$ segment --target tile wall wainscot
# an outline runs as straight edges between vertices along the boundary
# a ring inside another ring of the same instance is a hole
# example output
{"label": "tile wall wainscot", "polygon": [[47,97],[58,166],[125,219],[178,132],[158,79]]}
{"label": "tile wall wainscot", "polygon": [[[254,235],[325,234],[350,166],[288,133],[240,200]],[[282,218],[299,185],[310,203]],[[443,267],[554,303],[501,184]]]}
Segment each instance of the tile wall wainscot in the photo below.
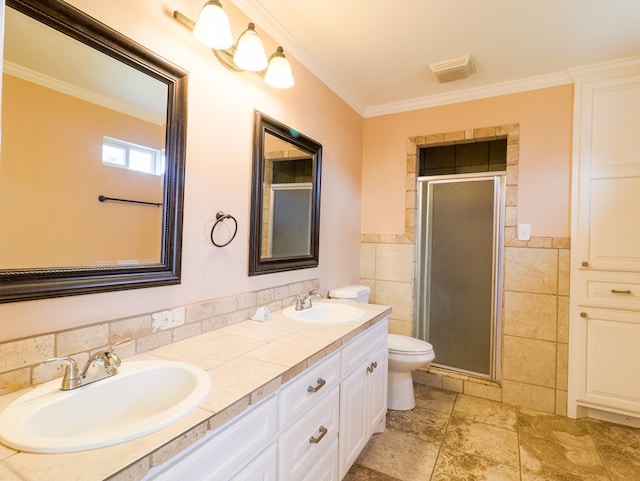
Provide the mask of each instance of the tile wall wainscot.
{"label": "tile wall wainscot", "polygon": [[473,140],[490,140],[500,137],[507,137],[507,169],[503,272],[503,308],[501,346],[502,354],[502,374],[500,382],[492,382],[433,368],[428,371],[414,371],[414,380],[419,383],[551,413],[566,415],[568,352],[569,238],[533,237],[528,241],[517,241],[517,213],[519,146],[519,124],[510,124],[500,126],[428,135],[408,139],[406,190],[405,233],[401,234],[361,234],[361,283],[371,288],[371,302],[393,306],[390,321],[390,332],[407,335],[414,334],[415,318],[415,279],[416,185],[418,149],[422,146],[431,146]]}
{"label": "tile wall wainscot", "polygon": [[[65,368],[60,365],[46,366],[42,364],[49,357],[72,356],[81,367],[91,355],[127,337],[135,341],[117,349],[120,356],[124,358],[246,320],[253,315],[257,307],[266,306],[272,311],[280,310],[294,303],[296,295],[319,289],[319,279],[313,279],[246,293],[204,301],[153,313],[142,313],[133,317],[111,320],[80,328],[42,334],[33,337],[13,340],[0,344],[0,396],[62,376]],[[163,326],[158,326],[164,320]]]}

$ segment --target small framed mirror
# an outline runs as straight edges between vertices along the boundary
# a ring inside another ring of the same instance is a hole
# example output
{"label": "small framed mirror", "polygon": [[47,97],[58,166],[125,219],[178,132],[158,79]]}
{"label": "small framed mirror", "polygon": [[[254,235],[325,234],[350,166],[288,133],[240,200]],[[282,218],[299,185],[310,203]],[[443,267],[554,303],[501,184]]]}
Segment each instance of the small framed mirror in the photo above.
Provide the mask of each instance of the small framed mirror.
{"label": "small framed mirror", "polygon": [[320,189],[322,153],[322,145],[288,126],[256,111],[254,125],[253,163],[250,246],[249,259],[249,276],[318,266],[319,253]]}
{"label": "small framed mirror", "polygon": [[61,0],[5,0],[2,99],[2,141],[0,153],[0,297],[0,303],[180,283],[187,72]]}

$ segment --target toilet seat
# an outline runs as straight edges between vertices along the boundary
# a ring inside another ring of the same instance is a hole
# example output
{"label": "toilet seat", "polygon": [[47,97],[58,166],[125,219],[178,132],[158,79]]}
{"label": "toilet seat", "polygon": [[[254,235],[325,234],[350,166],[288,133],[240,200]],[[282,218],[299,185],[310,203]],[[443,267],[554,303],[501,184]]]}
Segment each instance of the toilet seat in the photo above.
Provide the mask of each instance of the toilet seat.
{"label": "toilet seat", "polygon": [[390,353],[395,353],[408,355],[427,354],[433,353],[433,346],[429,343],[420,339],[396,334],[388,334],[388,348]]}

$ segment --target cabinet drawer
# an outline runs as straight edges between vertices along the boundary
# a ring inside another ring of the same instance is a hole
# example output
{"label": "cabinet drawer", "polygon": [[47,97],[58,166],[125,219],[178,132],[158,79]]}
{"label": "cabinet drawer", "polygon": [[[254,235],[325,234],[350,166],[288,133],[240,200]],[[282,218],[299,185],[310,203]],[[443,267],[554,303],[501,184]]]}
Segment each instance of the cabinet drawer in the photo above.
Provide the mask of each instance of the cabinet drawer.
{"label": "cabinet drawer", "polygon": [[301,480],[303,481],[339,481],[338,472],[338,441],[336,440],[328,450],[316,463]]}
{"label": "cabinet drawer", "polygon": [[279,438],[278,455],[278,480],[283,481],[300,481],[314,465],[324,456],[328,449],[338,438],[339,420],[339,390],[336,385],[320,402],[313,405],[309,411],[302,418],[283,433]]}
{"label": "cabinet drawer", "polygon": [[378,347],[387,343],[388,327],[388,319],[384,319],[344,346],[342,350],[342,363],[341,372],[342,376],[346,375],[359,365]]}
{"label": "cabinet drawer", "polygon": [[280,413],[279,420],[280,428],[284,427],[292,420],[297,418],[309,409],[310,405],[315,402],[326,393],[339,384],[340,376],[340,352],[336,352],[293,379],[282,388],[280,395]]}
{"label": "cabinet drawer", "polygon": [[275,442],[259,455],[248,465],[237,474],[231,478],[231,481],[276,481],[277,465],[276,455],[277,451],[276,443]]}
{"label": "cabinet drawer", "polygon": [[145,477],[145,481],[165,481],[184,480],[215,481],[226,480],[273,441],[277,433],[277,396],[274,395],[262,402],[221,427],[208,433],[193,445],[160,467],[157,474]]}
{"label": "cabinet drawer", "polygon": [[640,310],[640,275],[635,274],[615,273],[597,273],[593,272],[586,276],[581,284],[580,300],[579,304],[590,306],[636,310]]}

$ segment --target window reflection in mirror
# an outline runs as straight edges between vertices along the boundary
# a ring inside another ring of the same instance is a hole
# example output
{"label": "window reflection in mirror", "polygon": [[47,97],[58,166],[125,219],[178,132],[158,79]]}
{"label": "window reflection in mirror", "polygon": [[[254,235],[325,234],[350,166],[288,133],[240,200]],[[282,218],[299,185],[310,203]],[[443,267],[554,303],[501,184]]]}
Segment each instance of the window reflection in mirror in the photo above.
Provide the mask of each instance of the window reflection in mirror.
{"label": "window reflection in mirror", "polygon": [[321,153],[321,145],[290,128],[258,112],[255,125],[252,219],[252,227],[250,249],[250,275],[318,266],[319,212]]}

